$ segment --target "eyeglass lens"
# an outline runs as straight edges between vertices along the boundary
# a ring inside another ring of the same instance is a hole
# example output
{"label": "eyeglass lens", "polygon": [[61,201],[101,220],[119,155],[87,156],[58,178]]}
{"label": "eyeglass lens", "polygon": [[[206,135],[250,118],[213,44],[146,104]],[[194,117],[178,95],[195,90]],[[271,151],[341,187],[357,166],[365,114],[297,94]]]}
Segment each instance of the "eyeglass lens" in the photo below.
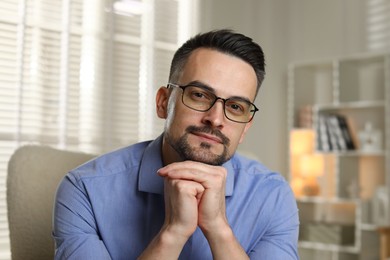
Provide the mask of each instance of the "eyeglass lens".
{"label": "eyeglass lens", "polygon": [[195,110],[204,112],[208,110],[215,104],[218,99],[222,100],[224,104],[224,110],[225,116],[229,119],[233,121],[245,123],[251,120],[255,112],[255,108],[252,103],[245,100],[239,98],[235,98],[223,99],[218,97],[214,94],[202,88],[194,86],[187,86],[182,88],[183,90],[183,95],[182,102],[190,108]]}

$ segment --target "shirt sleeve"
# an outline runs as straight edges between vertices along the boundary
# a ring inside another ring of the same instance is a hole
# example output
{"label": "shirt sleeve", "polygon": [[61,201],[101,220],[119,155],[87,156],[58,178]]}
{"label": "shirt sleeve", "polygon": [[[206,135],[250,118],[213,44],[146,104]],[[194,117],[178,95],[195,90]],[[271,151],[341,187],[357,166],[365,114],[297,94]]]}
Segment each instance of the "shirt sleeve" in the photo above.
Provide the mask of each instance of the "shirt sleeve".
{"label": "shirt sleeve", "polygon": [[299,219],[296,201],[288,183],[284,182],[275,199],[269,206],[273,205],[271,213],[271,218],[266,232],[252,251],[249,253],[250,259],[263,260],[263,259],[284,260],[295,260],[299,259],[297,247],[299,230]]}
{"label": "shirt sleeve", "polygon": [[55,259],[88,259],[105,260],[111,258],[102,240],[101,240],[94,216],[91,204],[88,198],[88,195],[84,189],[82,183],[78,182],[74,175],[68,174],[59,185],[55,199],[53,223],[53,235],[56,247],[55,254]]}

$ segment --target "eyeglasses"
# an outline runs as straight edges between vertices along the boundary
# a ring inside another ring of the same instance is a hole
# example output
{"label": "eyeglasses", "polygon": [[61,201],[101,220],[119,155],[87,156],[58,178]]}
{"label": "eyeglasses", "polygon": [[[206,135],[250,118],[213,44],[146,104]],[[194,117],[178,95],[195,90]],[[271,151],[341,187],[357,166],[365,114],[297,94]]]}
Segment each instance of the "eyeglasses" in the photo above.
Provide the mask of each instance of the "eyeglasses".
{"label": "eyeglasses", "polygon": [[234,97],[226,99],[217,96],[213,93],[203,87],[197,86],[192,83],[184,86],[179,85],[171,83],[167,83],[167,87],[176,87],[182,89],[182,103],[189,108],[201,112],[205,112],[212,108],[215,103],[219,99],[223,101],[224,106],[224,113],[227,118],[232,121],[240,123],[246,123],[250,122],[253,118],[255,114],[259,109],[252,103],[245,99],[238,97]]}

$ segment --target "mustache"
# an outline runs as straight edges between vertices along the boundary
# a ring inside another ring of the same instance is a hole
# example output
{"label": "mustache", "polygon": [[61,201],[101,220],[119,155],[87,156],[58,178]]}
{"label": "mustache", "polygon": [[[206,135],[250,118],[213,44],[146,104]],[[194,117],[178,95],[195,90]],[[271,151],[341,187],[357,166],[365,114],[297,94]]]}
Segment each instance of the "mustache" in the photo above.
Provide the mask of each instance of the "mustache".
{"label": "mustache", "polygon": [[222,132],[218,130],[206,125],[206,126],[199,127],[195,126],[190,126],[186,128],[186,132],[189,133],[194,133],[198,132],[205,133],[209,134],[214,135],[221,139],[222,143],[226,146],[228,146],[230,143],[230,139],[223,134],[222,133]]}

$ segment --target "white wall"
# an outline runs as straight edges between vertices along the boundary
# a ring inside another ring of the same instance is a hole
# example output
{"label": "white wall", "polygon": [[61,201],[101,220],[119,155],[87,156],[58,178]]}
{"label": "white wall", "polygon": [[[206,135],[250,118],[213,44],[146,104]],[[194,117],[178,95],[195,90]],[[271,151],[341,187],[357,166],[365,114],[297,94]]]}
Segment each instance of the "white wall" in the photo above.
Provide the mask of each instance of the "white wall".
{"label": "white wall", "polygon": [[307,60],[318,59],[326,57],[343,56],[365,51],[365,6],[368,0],[329,0],[325,1],[317,0],[295,0],[294,4],[290,4],[289,12],[290,16],[289,21],[289,48],[290,60]]}
{"label": "white wall", "polygon": [[201,0],[201,12],[200,27],[201,31],[220,28],[230,28],[251,36],[263,47],[266,57],[266,78],[255,104],[261,109],[256,116],[254,124],[240,150],[253,155],[259,159],[272,169],[287,175],[287,156],[288,152],[286,122],[287,78],[287,64],[292,61],[301,60],[313,60],[322,58],[348,55],[357,52],[363,52],[365,48],[364,35],[364,21],[363,16],[365,0],[235,0]]}

